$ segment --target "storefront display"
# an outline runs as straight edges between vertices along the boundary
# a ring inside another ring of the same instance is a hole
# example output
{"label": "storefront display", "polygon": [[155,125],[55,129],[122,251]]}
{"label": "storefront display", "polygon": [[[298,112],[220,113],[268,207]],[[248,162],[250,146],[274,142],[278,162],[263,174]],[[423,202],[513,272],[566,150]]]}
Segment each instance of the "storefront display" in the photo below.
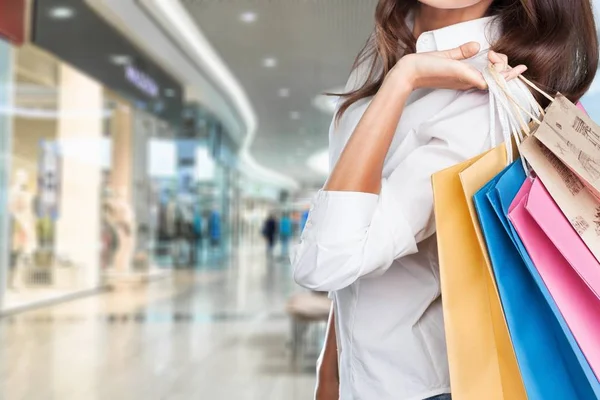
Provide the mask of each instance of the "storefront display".
{"label": "storefront display", "polygon": [[[55,7],[58,1],[34,2],[32,21],[35,35],[21,47],[0,41],[0,151],[3,156],[0,165],[0,268],[0,291],[1,311],[13,310],[100,289],[108,277],[140,273],[146,276],[152,271],[149,255],[152,187],[146,164],[149,136],[135,119],[136,112],[147,115],[172,136],[176,117],[181,107],[181,86],[143,56],[108,24],[102,20],[83,2],[67,0],[60,3],[73,9],[73,19],[59,21],[51,18],[48,7]],[[68,36],[89,39],[100,36],[106,42],[114,42],[116,49],[130,50],[147,68],[111,64],[110,55],[81,40],[73,41]],[[5,33],[0,17],[0,36]],[[94,49],[94,57],[90,58],[88,49]],[[149,109],[148,113],[140,112],[140,108]]]}
{"label": "storefront display", "polygon": [[105,115],[102,105],[102,92],[100,84],[34,46],[28,44],[12,50],[14,67],[11,78],[14,86],[14,104],[7,108],[11,128],[7,134],[11,139],[5,151],[8,155],[7,172],[8,197],[6,207],[10,219],[5,240],[9,254],[6,287],[3,303],[4,310],[26,306],[36,302],[53,300],[74,292],[92,290],[99,286],[98,260],[96,256],[99,222],[101,169],[93,153],[100,141],[103,121]]}

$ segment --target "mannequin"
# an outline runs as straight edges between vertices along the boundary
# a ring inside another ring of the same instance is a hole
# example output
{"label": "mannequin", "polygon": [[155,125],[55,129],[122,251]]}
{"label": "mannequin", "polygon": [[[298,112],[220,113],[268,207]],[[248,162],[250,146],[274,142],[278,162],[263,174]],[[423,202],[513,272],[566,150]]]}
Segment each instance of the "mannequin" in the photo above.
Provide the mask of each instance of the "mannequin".
{"label": "mannequin", "polygon": [[34,211],[34,194],[28,190],[29,174],[24,170],[19,168],[16,172],[13,184],[9,191],[9,210],[13,222],[12,235],[11,264],[10,264],[11,270],[9,276],[9,287],[14,289],[15,278],[19,269],[23,264],[31,262],[37,245],[36,221]]}
{"label": "mannequin", "polygon": [[110,200],[114,195],[111,189],[105,184],[103,189],[102,220],[102,243],[101,264],[103,269],[107,269],[114,266],[114,257],[118,247],[117,223]]}
{"label": "mannequin", "polygon": [[111,222],[116,230],[117,240],[118,246],[114,258],[114,267],[120,271],[128,271],[132,264],[136,243],[135,220],[135,216],[131,206],[127,200],[126,192],[126,188],[118,188],[113,195],[109,195],[106,200],[107,206],[110,207],[110,216]]}

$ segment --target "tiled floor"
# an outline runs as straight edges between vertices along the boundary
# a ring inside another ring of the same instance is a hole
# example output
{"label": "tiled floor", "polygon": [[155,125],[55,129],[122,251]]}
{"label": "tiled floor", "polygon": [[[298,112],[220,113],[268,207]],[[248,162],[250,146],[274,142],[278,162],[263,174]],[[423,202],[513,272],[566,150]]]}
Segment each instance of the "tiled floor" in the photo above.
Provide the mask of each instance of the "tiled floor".
{"label": "tiled floor", "polygon": [[267,263],[262,248],[246,247],[221,268],[209,268],[192,271],[177,271],[171,279],[143,285],[120,288],[112,292],[6,318],[0,321],[0,399],[7,400],[134,400],[141,399],[312,400],[314,380],[311,368],[296,373],[291,366],[288,345],[289,323],[283,307],[289,295],[298,289],[290,278],[289,266],[286,262]]}

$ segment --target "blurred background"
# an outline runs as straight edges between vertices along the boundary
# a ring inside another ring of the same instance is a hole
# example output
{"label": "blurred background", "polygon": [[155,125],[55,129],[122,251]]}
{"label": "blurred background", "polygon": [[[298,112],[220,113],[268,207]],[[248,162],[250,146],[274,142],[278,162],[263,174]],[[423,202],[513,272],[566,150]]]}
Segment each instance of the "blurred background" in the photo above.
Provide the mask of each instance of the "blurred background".
{"label": "blurred background", "polygon": [[[323,185],[328,169],[327,134],[337,99],[322,94],[342,90],[354,59],[372,29],[375,0],[0,0],[0,399],[216,399],[307,400],[313,397],[315,367],[330,304],[326,294],[305,292],[292,281],[289,255],[306,221],[312,195]],[[600,79],[582,101],[593,118],[600,122]]]}

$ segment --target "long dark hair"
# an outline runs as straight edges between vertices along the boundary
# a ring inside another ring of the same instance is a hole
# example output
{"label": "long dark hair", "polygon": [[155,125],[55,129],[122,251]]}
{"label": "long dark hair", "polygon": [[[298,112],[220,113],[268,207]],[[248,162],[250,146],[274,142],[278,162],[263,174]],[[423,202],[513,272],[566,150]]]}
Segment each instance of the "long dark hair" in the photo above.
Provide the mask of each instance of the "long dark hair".
{"label": "long dark hair", "polygon": [[[523,64],[528,66],[527,77],[549,93],[560,92],[572,101],[577,101],[586,91],[592,83],[598,67],[598,41],[592,8],[589,0],[494,0],[488,11],[488,15],[495,15],[499,18],[502,34],[498,41],[493,44],[493,50],[507,55],[511,65]],[[354,103],[364,98],[375,95],[381,86],[386,75],[402,56],[416,51],[416,39],[406,22],[407,15],[419,4],[418,0],[379,0],[375,15],[376,24],[374,32],[356,59],[354,69],[364,63],[369,63],[368,67],[369,71],[365,83],[357,89],[341,95],[343,100],[337,114],[338,118]],[[548,105],[547,100],[541,96],[536,99],[544,106]]]}

